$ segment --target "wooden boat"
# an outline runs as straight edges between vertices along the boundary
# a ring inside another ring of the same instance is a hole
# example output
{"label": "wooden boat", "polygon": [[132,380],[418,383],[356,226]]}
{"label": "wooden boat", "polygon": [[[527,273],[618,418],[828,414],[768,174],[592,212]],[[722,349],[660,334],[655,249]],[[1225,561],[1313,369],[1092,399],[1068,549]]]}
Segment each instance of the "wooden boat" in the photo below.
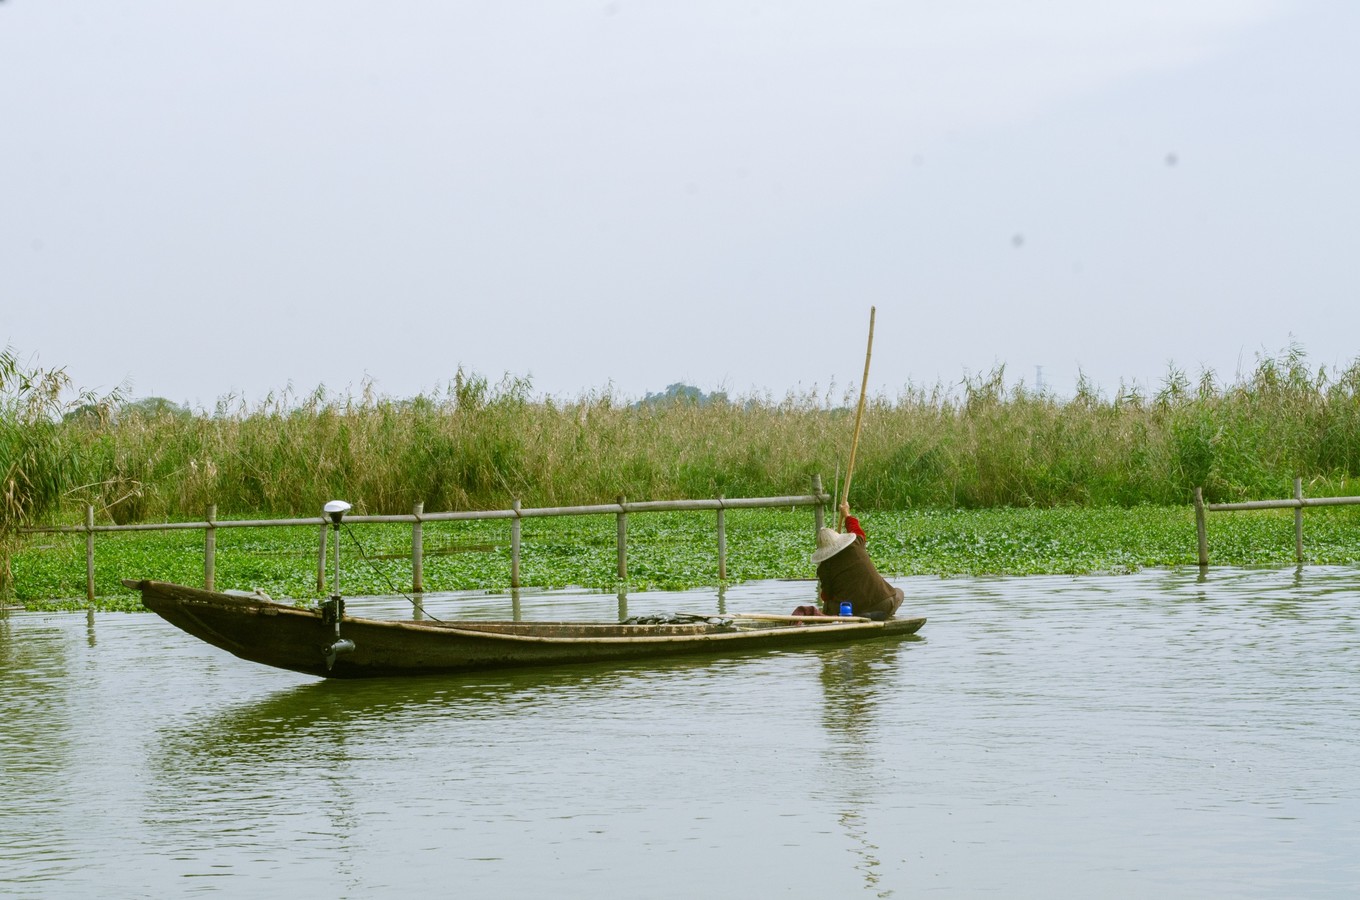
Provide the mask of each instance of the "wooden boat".
{"label": "wooden boat", "polygon": [[693,654],[722,654],[914,635],[924,624],[925,618],[872,621],[855,617],[715,616],[684,624],[629,624],[562,622],[383,620],[346,616],[342,608],[304,609],[276,602],[261,595],[217,592],[149,580],[123,582],[141,593],[143,605],[189,634],[246,660],[329,679],[467,672],[503,668],[646,659]]}

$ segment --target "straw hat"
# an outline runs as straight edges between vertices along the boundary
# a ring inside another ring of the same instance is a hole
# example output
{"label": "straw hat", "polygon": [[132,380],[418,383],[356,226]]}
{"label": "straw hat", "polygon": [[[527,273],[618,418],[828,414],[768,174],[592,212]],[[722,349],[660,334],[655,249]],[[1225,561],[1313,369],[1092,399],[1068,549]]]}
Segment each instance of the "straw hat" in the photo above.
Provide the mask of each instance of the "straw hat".
{"label": "straw hat", "polygon": [[816,541],[818,546],[811,556],[811,561],[815,566],[828,559],[847,547],[856,540],[856,535],[852,533],[841,534],[829,528],[824,527],[818,530]]}

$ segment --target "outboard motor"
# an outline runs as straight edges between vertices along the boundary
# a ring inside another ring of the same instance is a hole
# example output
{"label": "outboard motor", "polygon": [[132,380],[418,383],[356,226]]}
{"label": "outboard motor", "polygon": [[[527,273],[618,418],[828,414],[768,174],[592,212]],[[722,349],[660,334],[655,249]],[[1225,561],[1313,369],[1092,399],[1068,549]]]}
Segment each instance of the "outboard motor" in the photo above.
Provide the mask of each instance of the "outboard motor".
{"label": "outboard motor", "polygon": [[331,520],[334,534],[334,553],[335,565],[331,597],[320,605],[320,609],[323,625],[334,625],[334,640],[323,651],[328,671],[332,669],[336,658],[342,654],[352,652],[355,648],[354,642],[340,636],[340,627],[344,614],[344,602],[340,592],[340,577],[341,573],[339,528],[344,514],[351,509],[351,504],[344,501],[334,500],[326,503],[323,508],[326,515]]}

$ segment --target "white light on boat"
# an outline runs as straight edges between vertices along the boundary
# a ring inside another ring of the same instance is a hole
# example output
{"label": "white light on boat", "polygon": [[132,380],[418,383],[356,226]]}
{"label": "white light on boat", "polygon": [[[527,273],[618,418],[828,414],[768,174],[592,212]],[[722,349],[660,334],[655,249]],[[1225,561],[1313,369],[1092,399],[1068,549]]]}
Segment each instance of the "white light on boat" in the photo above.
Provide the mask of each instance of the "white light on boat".
{"label": "white light on boat", "polygon": [[344,514],[352,508],[350,503],[340,500],[333,500],[328,502],[324,505],[323,510],[333,523],[339,524]]}

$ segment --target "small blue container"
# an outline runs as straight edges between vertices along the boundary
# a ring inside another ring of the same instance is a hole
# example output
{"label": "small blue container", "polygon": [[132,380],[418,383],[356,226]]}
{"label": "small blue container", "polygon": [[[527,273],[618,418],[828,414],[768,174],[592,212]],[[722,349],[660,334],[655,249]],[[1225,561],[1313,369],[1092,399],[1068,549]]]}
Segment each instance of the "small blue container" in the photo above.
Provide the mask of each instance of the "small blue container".
{"label": "small blue container", "polygon": [[852,603],[848,601],[840,603],[840,616],[849,616],[853,615]]}

